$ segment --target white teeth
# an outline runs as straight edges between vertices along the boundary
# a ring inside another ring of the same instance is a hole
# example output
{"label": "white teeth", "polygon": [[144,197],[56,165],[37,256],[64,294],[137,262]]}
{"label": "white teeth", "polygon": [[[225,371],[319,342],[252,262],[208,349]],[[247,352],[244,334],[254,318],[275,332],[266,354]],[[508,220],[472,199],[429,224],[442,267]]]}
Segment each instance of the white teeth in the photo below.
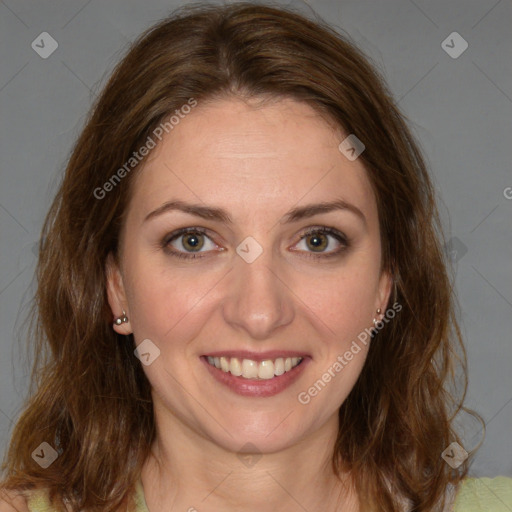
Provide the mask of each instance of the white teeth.
{"label": "white teeth", "polygon": [[242,362],[242,376],[249,379],[258,377],[258,366],[259,366],[257,362],[252,360],[244,359]]}
{"label": "white teeth", "polygon": [[279,358],[275,360],[274,365],[274,374],[277,376],[284,374],[285,371],[284,366],[284,360],[283,358]]}
{"label": "white teeth", "polygon": [[224,357],[220,357],[220,362],[221,368],[224,372],[228,372],[230,368],[230,364],[228,360]]}
{"label": "white teeth", "polygon": [[260,362],[258,372],[258,377],[261,379],[270,379],[274,377],[274,364],[272,360],[265,360]]}
{"label": "white teeth", "polygon": [[279,376],[290,370],[299,364],[304,359],[300,357],[286,358],[278,358],[274,360],[264,360],[260,362],[244,358],[241,362],[239,358],[219,357],[214,357],[208,356],[207,360],[209,364],[225,372],[229,372],[235,376],[240,376],[247,379],[271,379],[275,376]]}
{"label": "white teeth", "polygon": [[238,358],[231,358],[229,372],[235,376],[241,376],[242,374],[242,366]]}

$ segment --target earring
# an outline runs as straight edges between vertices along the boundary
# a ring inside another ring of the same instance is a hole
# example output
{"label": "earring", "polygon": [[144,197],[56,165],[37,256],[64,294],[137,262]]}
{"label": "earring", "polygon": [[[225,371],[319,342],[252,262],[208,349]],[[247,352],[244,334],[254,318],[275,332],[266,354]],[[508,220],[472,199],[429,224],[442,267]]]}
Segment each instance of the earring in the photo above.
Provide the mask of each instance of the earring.
{"label": "earring", "polygon": [[128,318],[126,315],[125,311],[123,310],[123,315],[116,318],[115,317],[114,323],[117,325],[121,325],[122,323],[126,323],[128,322]]}
{"label": "earring", "polygon": [[[378,322],[376,318],[374,318],[373,321],[374,327],[377,328],[377,325],[376,325]],[[378,308],[376,311],[376,312],[378,316],[381,312],[381,308]]]}

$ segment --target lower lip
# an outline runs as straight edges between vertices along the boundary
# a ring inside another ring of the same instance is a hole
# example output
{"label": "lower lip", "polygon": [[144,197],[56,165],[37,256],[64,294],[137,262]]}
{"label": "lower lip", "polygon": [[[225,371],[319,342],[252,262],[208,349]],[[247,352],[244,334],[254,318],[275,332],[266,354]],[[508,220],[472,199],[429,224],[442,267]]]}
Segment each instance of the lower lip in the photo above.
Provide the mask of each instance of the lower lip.
{"label": "lower lip", "polygon": [[293,384],[302,374],[310,360],[309,356],[304,358],[301,363],[289,371],[279,376],[276,376],[271,379],[246,379],[242,377],[232,375],[230,372],[226,372],[213,366],[208,363],[207,359],[204,356],[200,358],[206,366],[211,375],[218,381],[226,386],[239,395],[253,397],[270,397],[278,394]]}

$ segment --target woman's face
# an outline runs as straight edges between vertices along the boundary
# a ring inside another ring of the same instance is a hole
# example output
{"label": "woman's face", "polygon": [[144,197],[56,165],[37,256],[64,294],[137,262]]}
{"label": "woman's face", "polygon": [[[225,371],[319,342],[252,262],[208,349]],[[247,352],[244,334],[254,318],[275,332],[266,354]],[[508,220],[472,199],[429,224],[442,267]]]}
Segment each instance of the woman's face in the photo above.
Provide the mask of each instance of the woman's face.
{"label": "woman's face", "polygon": [[[294,445],[327,427],[337,428],[337,411],[353,387],[363,367],[369,344],[367,332],[379,307],[384,311],[389,296],[390,278],[380,272],[381,252],[376,201],[360,158],[351,162],[337,147],[348,134],[338,133],[307,104],[285,99],[257,108],[234,98],[196,105],[158,144],[135,182],[121,238],[120,266],[109,263],[109,301],[116,317],[124,308],[130,322],[114,328],[120,333],[134,333],[152,390],[157,423],[181,427],[234,452],[249,443],[265,454]],[[318,208],[323,203],[339,207]]]}

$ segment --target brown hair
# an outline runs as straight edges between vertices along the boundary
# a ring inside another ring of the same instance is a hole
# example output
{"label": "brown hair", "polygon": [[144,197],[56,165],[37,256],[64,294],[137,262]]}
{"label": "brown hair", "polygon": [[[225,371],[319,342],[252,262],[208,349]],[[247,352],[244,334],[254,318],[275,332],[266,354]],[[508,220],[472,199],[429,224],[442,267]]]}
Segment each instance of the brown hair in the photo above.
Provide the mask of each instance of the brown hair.
{"label": "brown hair", "polygon": [[[333,458],[333,469],[352,471],[363,510],[398,511],[400,499],[408,500],[415,511],[430,511],[443,502],[448,483],[456,484],[467,473],[468,461],[453,471],[439,455],[457,436],[451,426],[451,418],[461,409],[466,389],[466,359],[442,246],[444,242],[430,179],[418,146],[380,76],[360,51],[321,20],[312,21],[292,11],[247,3],[219,6],[195,4],[181,9],[142,35],[118,65],[94,107],[71,156],[62,183],[44,224],[37,271],[38,287],[31,332],[36,351],[29,398],[16,425],[3,468],[7,476],[3,483],[5,489],[47,488],[60,507],[67,501],[73,510],[92,509],[107,511],[125,509],[156,434],[149,383],[133,353],[135,340],[115,334],[106,294],[105,264],[109,253],[117,255],[119,232],[129,199],[130,184],[140,165],[109,190],[107,198],[98,198],[94,191],[102,187],[144,143],[162,121],[193,98],[199,103],[227,96],[285,98],[306,102],[348,134],[354,133],[367,147],[361,156],[376,195],[382,239],[382,266],[394,275],[395,299],[403,306],[399,315],[379,332],[358,381],[339,411],[340,428]],[[57,449],[59,456],[47,470],[36,464],[30,454],[44,441]],[[462,369],[463,397],[453,398],[448,384],[456,384],[456,368]]]}

